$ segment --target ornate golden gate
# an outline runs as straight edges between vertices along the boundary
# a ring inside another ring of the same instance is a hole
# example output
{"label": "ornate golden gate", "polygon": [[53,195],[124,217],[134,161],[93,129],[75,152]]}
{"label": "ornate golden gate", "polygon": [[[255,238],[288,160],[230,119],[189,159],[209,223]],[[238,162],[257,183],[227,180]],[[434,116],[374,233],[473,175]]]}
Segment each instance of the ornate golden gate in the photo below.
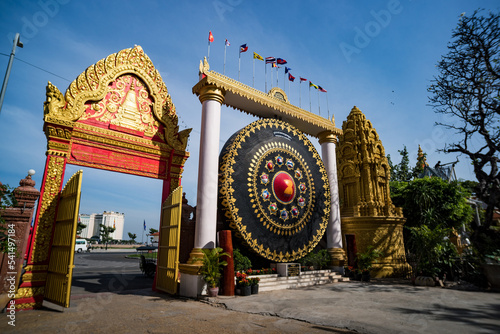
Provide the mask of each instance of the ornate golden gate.
{"label": "ornate golden gate", "polygon": [[84,166],[163,180],[162,203],[169,196],[172,190],[180,186],[185,161],[189,156],[186,147],[191,129],[179,130],[176,110],[165,84],[150,59],[139,45],[111,55],[90,66],[73,81],[64,94],[49,81],[44,106],[44,129],[47,139],[47,156],[40,197],[27,256],[27,263],[16,298],[16,308],[21,309],[41,308],[44,297],[53,298],[53,287],[46,281],[58,275],[60,265],[54,226],[56,219],[57,198],[62,187],[66,164]]}
{"label": "ornate golden gate", "polygon": [[50,259],[47,272],[47,279],[45,289],[44,299],[61,306],[69,308],[72,276],[74,265],[74,256],[77,221],[80,203],[82,175],[82,169],[72,176],[60,194],[55,224],[54,234],[51,251]]}
{"label": "ornate golden gate", "polygon": [[163,204],[161,218],[157,266],[156,283],[156,289],[172,294],[176,294],[177,288],[179,249],[181,226],[182,194],[182,186],[178,186],[171,194]]}

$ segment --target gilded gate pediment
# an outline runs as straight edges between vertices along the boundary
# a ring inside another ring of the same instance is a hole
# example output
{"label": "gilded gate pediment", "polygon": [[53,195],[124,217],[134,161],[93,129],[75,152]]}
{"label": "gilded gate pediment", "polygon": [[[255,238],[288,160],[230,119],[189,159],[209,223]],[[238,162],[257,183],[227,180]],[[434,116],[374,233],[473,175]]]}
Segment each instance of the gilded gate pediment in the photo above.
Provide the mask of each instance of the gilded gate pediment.
{"label": "gilded gate pediment", "polygon": [[[159,73],[155,68],[151,60],[144,52],[140,46],[136,46],[118,52],[107,57],[90,66],[73,81],[63,95],[56,86],[49,82],[46,89],[47,98],[44,104],[44,118],[46,123],[54,123],[73,128],[74,123],[84,118],[89,118],[87,110],[90,103],[96,109],[101,101],[105,99],[112,88],[112,84],[125,75],[136,77],[138,85],[143,85],[150,99],[150,111],[151,117],[145,116],[145,113],[128,108],[109,121],[114,124],[123,125],[126,129],[134,126],[133,116],[137,116],[141,124],[137,121],[136,127],[141,129],[142,123],[148,124],[143,131],[150,135],[153,130],[155,122],[162,124],[164,131],[160,136],[168,146],[180,151],[185,150],[191,129],[184,130],[179,132],[178,123],[178,118],[175,107],[164,83]],[[128,107],[132,106],[137,97],[127,94]],[[126,111],[129,115],[128,120],[124,116]],[[127,105],[119,105],[125,108]]]}

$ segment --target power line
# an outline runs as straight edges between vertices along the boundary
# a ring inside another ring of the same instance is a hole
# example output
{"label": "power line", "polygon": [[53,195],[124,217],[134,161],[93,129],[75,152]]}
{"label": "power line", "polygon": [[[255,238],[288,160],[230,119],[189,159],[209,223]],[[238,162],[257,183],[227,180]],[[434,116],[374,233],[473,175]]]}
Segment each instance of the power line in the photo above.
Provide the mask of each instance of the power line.
{"label": "power line", "polygon": [[[69,82],[71,82],[73,81],[66,78],[65,78],[54,73],[44,69],[40,67],[23,60],[18,57],[17,57],[13,59],[20,61],[24,63],[40,70],[47,73],[55,76],[61,79],[65,80]],[[0,55],[9,56],[9,55],[2,53],[0,53]]]}

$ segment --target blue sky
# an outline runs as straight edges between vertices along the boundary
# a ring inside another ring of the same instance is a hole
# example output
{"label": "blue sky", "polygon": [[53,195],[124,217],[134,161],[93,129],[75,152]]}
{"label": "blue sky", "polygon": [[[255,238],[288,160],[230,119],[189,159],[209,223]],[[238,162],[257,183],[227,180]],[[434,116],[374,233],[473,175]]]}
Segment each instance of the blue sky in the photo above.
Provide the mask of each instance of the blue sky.
{"label": "blue sky", "polygon": [[[319,106],[317,91],[312,92],[311,109],[326,117],[327,107],[340,128],[354,104],[361,109],[376,129],[388,154],[397,163],[400,159],[398,152],[406,144],[413,166],[419,143],[428,155],[428,163],[455,161],[456,156],[439,154],[435,151],[454,139],[454,135],[434,126],[434,122],[443,120],[428,105],[427,89],[436,73],[436,63],[447,50],[446,46],[462,12],[470,14],[477,8],[498,11],[498,1],[425,1],[421,0],[379,1],[275,1],[271,2],[239,0],[203,1],[151,1],[3,0],[0,4],[0,73],[4,76],[15,32],[20,32],[24,48],[18,48],[0,117],[0,181],[15,187],[31,168],[36,170],[35,180],[40,188],[45,160],[46,140],[42,130],[46,83],[50,81],[64,92],[72,81],[89,66],[108,55],[137,44],[141,46],[159,71],[175,104],[181,128],[193,128],[188,147],[191,157],[187,162],[182,182],[190,204],[195,206],[201,117],[201,105],[190,89],[197,83],[199,62],[207,53],[208,30],[212,31],[215,39],[210,49],[210,65],[213,70],[223,73],[224,39],[232,44],[227,48],[226,75],[238,79],[238,46],[247,43],[249,51],[241,55],[241,82],[252,86],[252,53],[287,59],[292,75],[305,78],[329,91],[320,95]],[[128,232],[136,233],[141,240],[143,219],[149,228],[158,226],[161,195],[161,181],[84,168],[81,213],[97,213],[105,210],[125,213],[125,239]],[[220,148],[233,133],[256,119],[224,106],[222,112]],[[291,102],[304,108],[310,109],[307,85],[300,87],[297,80],[285,88]],[[461,156],[456,170],[458,178],[474,179],[470,163]],[[264,90],[265,83],[263,62],[256,62],[255,88]],[[81,167],[67,165],[65,181]],[[279,86],[283,88],[283,69],[279,70]],[[271,84],[268,71],[268,89]]]}

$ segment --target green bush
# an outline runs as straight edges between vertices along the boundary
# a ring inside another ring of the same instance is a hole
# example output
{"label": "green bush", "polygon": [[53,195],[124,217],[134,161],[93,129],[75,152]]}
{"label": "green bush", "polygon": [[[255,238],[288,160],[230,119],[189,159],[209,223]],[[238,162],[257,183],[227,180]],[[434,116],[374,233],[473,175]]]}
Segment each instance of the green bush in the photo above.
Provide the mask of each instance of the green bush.
{"label": "green bush", "polygon": [[236,248],[233,250],[234,268],[236,272],[242,272],[247,270],[251,268],[252,264],[249,258],[241,254],[240,250]]}
{"label": "green bush", "polygon": [[327,251],[328,250],[324,249],[314,253],[310,253],[298,261],[301,265],[302,266],[308,267],[312,266],[316,269],[324,269],[328,264],[330,260],[330,256]]}

